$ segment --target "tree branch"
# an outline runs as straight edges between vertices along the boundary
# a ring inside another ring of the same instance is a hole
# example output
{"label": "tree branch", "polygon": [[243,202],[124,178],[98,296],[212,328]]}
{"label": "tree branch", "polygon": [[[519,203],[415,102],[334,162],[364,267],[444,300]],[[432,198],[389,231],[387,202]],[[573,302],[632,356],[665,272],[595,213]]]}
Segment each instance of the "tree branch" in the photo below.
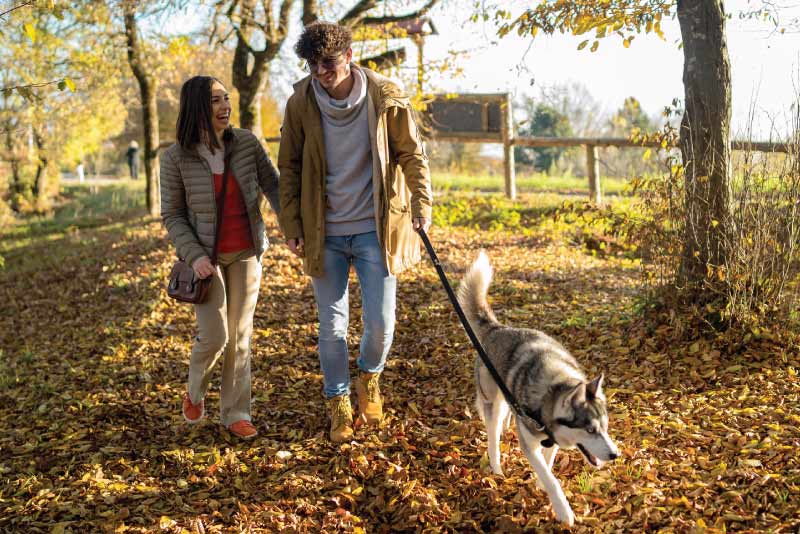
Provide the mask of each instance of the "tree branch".
{"label": "tree branch", "polygon": [[149,83],[149,77],[142,62],[141,51],[138,34],[138,28],[135,16],[135,4],[131,1],[126,1],[124,5],[124,20],[125,32],[127,43],[127,54],[130,66],[135,76],[140,83]]}
{"label": "tree branch", "polygon": [[317,0],[303,0],[303,10],[302,21],[305,27],[306,26],[318,20],[318,4]]}
{"label": "tree branch", "polygon": [[30,6],[34,3],[34,0],[29,0],[18,5],[14,6],[7,10],[1,13],[0,14],[0,18],[4,17],[8,14],[14,11],[23,7]]}
{"label": "tree branch", "polygon": [[289,16],[294,0],[284,0],[280,8],[279,19],[277,30],[277,37],[281,42],[285,39],[288,33],[289,23]]}
{"label": "tree branch", "polygon": [[370,26],[375,25],[381,25],[414,20],[427,14],[440,0],[430,0],[423,7],[416,11],[405,15],[389,15],[381,17],[365,17],[361,20],[361,24]]}
{"label": "tree branch", "polygon": [[[229,19],[233,20],[235,13],[236,8],[239,4],[238,0],[233,0],[230,5],[228,9],[226,14]],[[224,0],[220,0],[220,5],[224,4]]]}
{"label": "tree branch", "polygon": [[21,88],[24,89],[28,88],[30,89],[44,87],[60,83],[64,78],[45,82],[35,83],[23,85],[3,87],[0,87],[0,92],[11,91],[16,90]]}
{"label": "tree branch", "polygon": [[341,25],[352,27],[360,23],[365,16],[366,12],[374,8],[378,5],[378,0],[360,0],[357,4],[346,13],[338,22]]}
{"label": "tree branch", "polygon": [[262,25],[258,25],[267,38],[267,41],[274,40],[275,38],[275,32],[272,11],[272,4],[271,0],[262,0],[262,5],[264,10],[265,16],[265,23]]}
{"label": "tree branch", "polygon": [[390,50],[381,54],[367,58],[362,58],[359,63],[370,68],[374,68],[378,70],[383,70],[400,64],[404,62],[406,58],[406,52],[405,48],[399,48],[401,49]]}
{"label": "tree branch", "polygon": [[244,48],[251,54],[255,55],[257,53],[255,49],[251,46],[247,38],[239,26],[234,26],[235,31],[239,42],[237,46],[241,45]]}

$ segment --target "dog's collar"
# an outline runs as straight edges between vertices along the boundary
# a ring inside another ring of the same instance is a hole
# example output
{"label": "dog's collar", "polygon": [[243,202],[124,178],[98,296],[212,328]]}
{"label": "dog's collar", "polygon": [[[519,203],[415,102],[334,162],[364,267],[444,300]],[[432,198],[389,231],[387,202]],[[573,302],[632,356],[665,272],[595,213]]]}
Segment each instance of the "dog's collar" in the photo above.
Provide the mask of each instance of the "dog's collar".
{"label": "dog's collar", "polygon": [[542,417],[541,408],[534,411],[529,410],[525,408],[521,408],[522,416],[532,420],[535,424],[535,430],[544,434],[548,437],[540,442],[543,448],[549,448],[558,444],[554,434],[544,422]]}

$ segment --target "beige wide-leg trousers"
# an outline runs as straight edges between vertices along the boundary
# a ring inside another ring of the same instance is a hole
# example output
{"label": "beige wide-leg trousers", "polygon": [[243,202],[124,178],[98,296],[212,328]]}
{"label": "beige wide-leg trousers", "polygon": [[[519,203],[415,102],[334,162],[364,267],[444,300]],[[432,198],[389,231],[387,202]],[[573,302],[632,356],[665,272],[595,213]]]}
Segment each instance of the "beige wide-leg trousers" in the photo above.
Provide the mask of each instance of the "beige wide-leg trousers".
{"label": "beige wide-leg trousers", "polygon": [[239,252],[219,254],[217,267],[206,302],[195,306],[198,330],[190,358],[188,390],[192,403],[198,403],[206,394],[214,368],[220,357],[224,354],[220,397],[220,420],[223,425],[228,426],[240,420],[251,420],[250,410],[251,396],[250,347],[254,312],[258,295],[262,269],[260,260],[251,249]]}

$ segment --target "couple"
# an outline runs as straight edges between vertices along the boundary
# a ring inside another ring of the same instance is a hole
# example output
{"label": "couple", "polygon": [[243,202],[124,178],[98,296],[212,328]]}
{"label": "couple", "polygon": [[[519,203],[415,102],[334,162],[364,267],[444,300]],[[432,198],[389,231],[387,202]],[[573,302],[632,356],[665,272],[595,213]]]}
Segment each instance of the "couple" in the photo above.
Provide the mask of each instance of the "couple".
{"label": "couple", "polygon": [[[204,418],[204,399],[216,361],[222,356],[221,423],[239,438],[252,438],[258,433],[251,421],[250,337],[262,270],[261,257],[267,245],[264,224],[258,205],[258,189],[264,193],[277,215],[289,249],[303,260],[305,272],[311,277],[319,315],[319,357],[331,419],[330,439],[335,442],[347,441],[354,435],[346,338],[349,316],[348,279],[353,264],[362,289],[363,330],[356,383],[360,418],[366,423],[378,423],[383,416],[379,380],[392,342],[395,322],[396,274],[420,260],[419,239],[415,231],[431,224],[431,188],[428,164],[406,94],[390,80],[352,62],[351,30],[329,22],[307,25],[295,46],[295,53],[305,61],[310,75],[296,84],[286,106],[278,160],[279,175],[257,138],[248,131],[229,127],[231,107],[225,87],[213,77],[197,76],[182,85],[176,143],[164,152],[161,162],[162,217],[179,256],[192,266],[197,277],[214,277],[206,302],[195,306],[198,331],[190,358],[188,390],[183,399],[183,416],[192,424]],[[217,221],[215,200],[222,190],[227,155],[230,161],[222,221]],[[220,222],[217,266],[209,257]]]}

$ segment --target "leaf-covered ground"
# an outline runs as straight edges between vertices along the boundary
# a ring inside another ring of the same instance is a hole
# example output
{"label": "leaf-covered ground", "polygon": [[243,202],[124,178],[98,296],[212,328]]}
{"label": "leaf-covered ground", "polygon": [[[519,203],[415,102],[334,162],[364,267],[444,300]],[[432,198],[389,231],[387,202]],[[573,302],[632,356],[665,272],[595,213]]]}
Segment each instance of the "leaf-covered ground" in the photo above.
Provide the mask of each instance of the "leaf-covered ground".
{"label": "leaf-covered ground", "polygon": [[[162,287],[172,256],[159,223],[135,219],[4,243],[5,268],[0,277],[0,532],[155,532],[561,532],[512,431],[506,434],[502,452],[506,479],[490,474],[485,455],[485,433],[472,409],[474,353],[428,262],[401,277],[395,344],[382,381],[388,415],[380,430],[359,430],[352,444],[329,444],[315,344],[316,328],[313,295],[296,259],[280,246],[268,250],[253,338],[253,415],[261,436],[249,443],[233,439],[217,422],[219,392],[214,385],[207,399],[208,420],[195,427],[186,426],[179,412],[193,330],[191,307],[168,302]],[[677,335],[672,326],[643,321],[639,312],[639,270],[629,259],[595,256],[542,226],[523,231],[434,228],[430,234],[455,282],[480,248],[486,248],[497,271],[490,298],[501,321],[543,329],[561,339],[592,374],[605,371],[613,434],[624,456],[600,471],[588,468],[577,453],[560,452],[554,468],[577,515],[576,532],[796,532],[800,525],[800,393],[797,337],[772,329],[755,332],[747,344],[734,345],[719,337]],[[360,328],[359,292],[353,291],[351,355],[355,356]]]}

